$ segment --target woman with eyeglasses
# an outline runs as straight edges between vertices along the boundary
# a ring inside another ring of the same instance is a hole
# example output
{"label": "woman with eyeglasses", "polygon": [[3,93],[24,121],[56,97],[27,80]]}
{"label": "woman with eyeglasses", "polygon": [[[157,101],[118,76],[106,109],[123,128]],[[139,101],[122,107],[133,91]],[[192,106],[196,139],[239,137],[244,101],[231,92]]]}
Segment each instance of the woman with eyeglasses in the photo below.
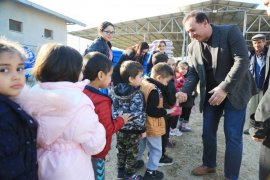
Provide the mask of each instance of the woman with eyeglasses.
{"label": "woman with eyeglasses", "polygon": [[105,21],[101,23],[102,24],[98,27],[98,31],[99,37],[94,40],[91,45],[89,45],[85,51],[84,55],[88,54],[87,53],[96,51],[101,53],[105,55],[111,60],[113,59],[113,54],[111,49],[112,45],[110,41],[112,40],[113,36],[115,33],[114,25],[111,23],[107,21]]}
{"label": "woman with eyeglasses", "polygon": [[152,52],[151,57],[150,57],[148,62],[147,63],[147,72],[148,74],[151,70],[153,66],[152,59],[153,55],[158,52],[164,53],[167,57],[168,56],[166,52],[165,53],[166,47],[166,42],[163,40],[159,40],[158,42],[157,49]]}
{"label": "woman with eyeglasses", "polygon": [[120,74],[120,67],[123,62],[128,60],[132,60],[138,62],[142,65],[144,64],[144,61],[146,56],[149,49],[149,46],[147,42],[142,42],[134,46],[132,46],[126,49],[123,53],[115,66],[113,70],[112,79],[113,84],[114,86],[120,83],[122,83],[122,80]]}

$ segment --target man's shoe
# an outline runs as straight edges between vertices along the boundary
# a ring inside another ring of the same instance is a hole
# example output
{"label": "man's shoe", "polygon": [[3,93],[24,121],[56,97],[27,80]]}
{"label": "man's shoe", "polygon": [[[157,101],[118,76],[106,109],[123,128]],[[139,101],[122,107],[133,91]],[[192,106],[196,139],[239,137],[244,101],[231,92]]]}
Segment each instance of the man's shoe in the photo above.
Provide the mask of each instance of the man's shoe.
{"label": "man's shoe", "polygon": [[163,179],[164,175],[162,172],[155,170],[156,171],[149,170],[147,169],[143,178],[145,180],[159,180]]}
{"label": "man's shoe", "polygon": [[144,165],[144,161],[142,160],[137,160],[136,163],[136,169],[139,169],[143,167]]}
{"label": "man's shoe", "polygon": [[172,165],[173,163],[173,159],[164,154],[161,158],[159,162],[159,166],[163,166]]}
{"label": "man's shoe", "polygon": [[196,176],[200,176],[205,175],[210,173],[214,173],[216,172],[216,168],[207,167],[207,166],[202,165],[198,167],[197,167],[191,171],[191,174]]}

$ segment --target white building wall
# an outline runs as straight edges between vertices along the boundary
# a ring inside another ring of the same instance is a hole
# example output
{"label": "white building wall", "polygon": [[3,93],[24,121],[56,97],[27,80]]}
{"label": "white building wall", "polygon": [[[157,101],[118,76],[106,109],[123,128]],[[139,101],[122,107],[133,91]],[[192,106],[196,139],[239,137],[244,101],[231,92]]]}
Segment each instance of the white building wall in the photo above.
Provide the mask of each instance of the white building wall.
{"label": "white building wall", "polygon": [[[0,35],[12,40],[16,41],[31,48],[31,49],[35,50],[43,44],[49,42],[58,42],[67,45],[67,26],[64,20],[61,19],[54,16],[21,4],[10,1],[0,0]],[[22,22],[22,32],[10,31],[9,28],[9,19],[11,19]],[[53,39],[49,39],[44,37],[44,29],[48,29],[53,31]]]}

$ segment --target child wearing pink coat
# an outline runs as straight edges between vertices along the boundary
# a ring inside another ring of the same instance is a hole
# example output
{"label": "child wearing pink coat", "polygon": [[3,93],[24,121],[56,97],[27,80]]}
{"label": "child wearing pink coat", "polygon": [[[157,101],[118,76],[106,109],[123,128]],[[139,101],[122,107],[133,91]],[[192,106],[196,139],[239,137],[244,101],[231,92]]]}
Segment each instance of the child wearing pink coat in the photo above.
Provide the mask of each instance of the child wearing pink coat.
{"label": "child wearing pink coat", "polygon": [[106,143],[104,127],[99,123],[98,118],[94,111],[94,106],[91,100],[82,92],[85,86],[89,81],[76,82],[81,79],[82,58],[78,51],[70,47],[57,44],[46,44],[38,54],[33,73],[39,83],[31,89],[25,90],[17,100],[25,110],[35,118],[39,124],[37,137],[38,153],[39,179],[44,180],[90,180],[94,179],[94,175],[91,160],[91,156],[102,151]]}

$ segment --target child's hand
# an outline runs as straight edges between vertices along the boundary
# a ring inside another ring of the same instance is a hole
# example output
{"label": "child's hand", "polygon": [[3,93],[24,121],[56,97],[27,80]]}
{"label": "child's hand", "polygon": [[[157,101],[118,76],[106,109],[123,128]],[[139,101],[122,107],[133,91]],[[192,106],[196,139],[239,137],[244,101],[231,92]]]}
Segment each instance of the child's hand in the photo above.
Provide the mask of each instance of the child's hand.
{"label": "child's hand", "polygon": [[125,124],[131,119],[131,114],[129,113],[121,114],[123,113],[119,114],[119,117],[122,117],[124,121],[124,125]]}
{"label": "child's hand", "polygon": [[252,139],[256,142],[263,142],[264,140],[265,139],[260,139],[253,136]]}
{"label": "child's hand", "polygon": [[140,140],[141,139],[145,138],[147,134],[146,133],[145,131],[144,134],[143,132],[140,136]]}
{"label": "child's hand", "polygon": [[180,103],[185,102],[187,101],[187,97],[188,98],[186,93],[181,92],[177,92],[175,95],[177,99],[178,99]]}

